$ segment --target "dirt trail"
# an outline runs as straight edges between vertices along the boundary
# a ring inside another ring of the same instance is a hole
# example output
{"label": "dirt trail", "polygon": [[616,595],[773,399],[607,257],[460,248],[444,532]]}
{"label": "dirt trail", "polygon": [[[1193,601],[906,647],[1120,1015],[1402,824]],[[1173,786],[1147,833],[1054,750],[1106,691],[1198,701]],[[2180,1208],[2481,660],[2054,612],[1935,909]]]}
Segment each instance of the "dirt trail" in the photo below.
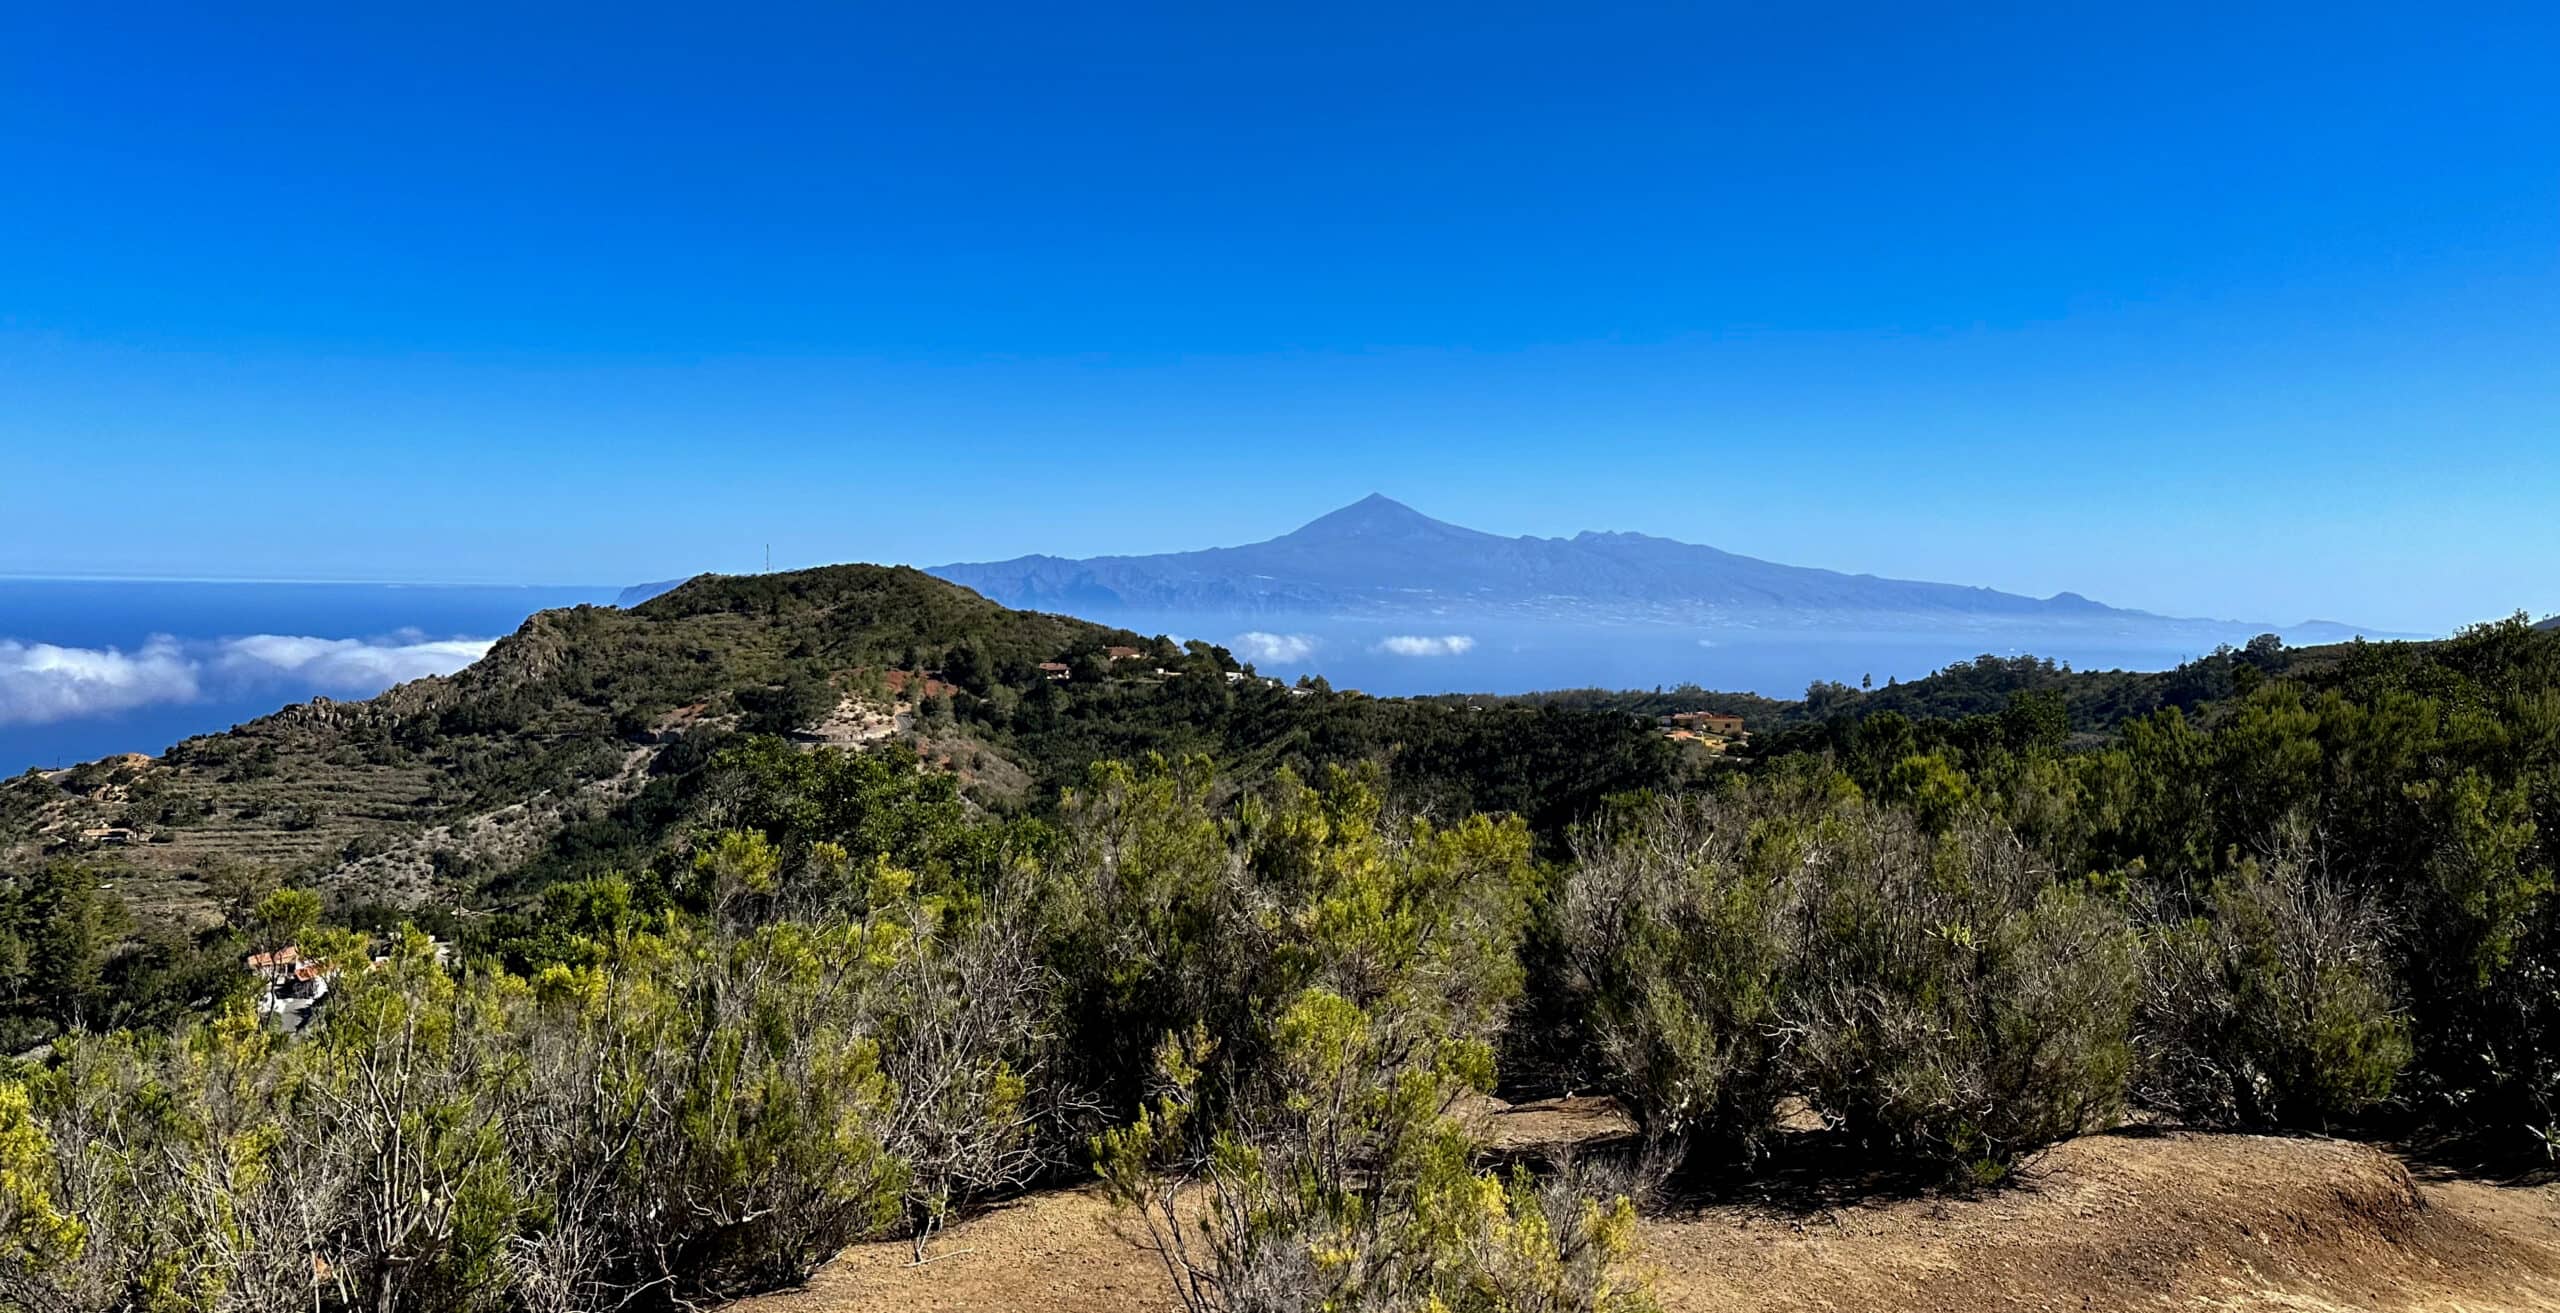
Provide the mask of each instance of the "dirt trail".
{"label": "dirt trail", "polygon": [[[2398,1161],[2367,1146],[2333,1141],[2168,1133],[2091,1137],[2062,1146],[2040,1161],[2026,1184],[1983,1197],[1898,1199],[1821,1209],[1735,1203],[1669,1211],[1646,1221],[1643,1239],[1662,1305],[1673,1313],[1962,1313],[1978,1310],[2256,1310],[2485,1313],[2491,1310],[2560,1310],[2560,1188],[2414,1179]],[[732,1313],[845,1313],[860,1310],[1110,1313],[1171,1308],[1164,1272],[1136,1226],[1088,1190],[1029,1197],[963,1224],[937,1243],[935,1259],[917,1268],[905,1243],[855,1246],[802,1289],[744,1302]]]}
{"label": "dirt trail", "polygon": [[1805,1213],[1727,1206],[1657,1219],[1645,1235],[1665,1308],[1778,1310],[2094,1310],[2176,1308],[2243,1310],[2433,1310],[2560,1309],[2560,1195],[2547,1188],[2506,1189],[2474,1182],[2420,1184],[2398,1161],[2368,1146],[2332,1141],[2170,1133],[2092,1137],[2061,1146],[2018,1188],[1973,1199],[1913,1199]]}

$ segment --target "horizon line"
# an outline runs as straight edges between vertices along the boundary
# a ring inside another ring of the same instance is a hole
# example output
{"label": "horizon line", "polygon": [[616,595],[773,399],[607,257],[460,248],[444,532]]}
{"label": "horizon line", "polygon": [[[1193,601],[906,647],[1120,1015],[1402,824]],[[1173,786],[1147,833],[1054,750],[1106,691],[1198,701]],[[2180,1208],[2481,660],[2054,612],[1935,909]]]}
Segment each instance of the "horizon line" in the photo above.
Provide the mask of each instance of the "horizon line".
{"label": "horizon line", "polygon": [[517,583],[490,581],[353,578],[312,578],[245,576],[197,575],[40,573],[0,570],[0,582],[50,582],[248,584],[311,586],[329,585],[430,588],[538,588],[619,591],[633,585],[588,583]]}

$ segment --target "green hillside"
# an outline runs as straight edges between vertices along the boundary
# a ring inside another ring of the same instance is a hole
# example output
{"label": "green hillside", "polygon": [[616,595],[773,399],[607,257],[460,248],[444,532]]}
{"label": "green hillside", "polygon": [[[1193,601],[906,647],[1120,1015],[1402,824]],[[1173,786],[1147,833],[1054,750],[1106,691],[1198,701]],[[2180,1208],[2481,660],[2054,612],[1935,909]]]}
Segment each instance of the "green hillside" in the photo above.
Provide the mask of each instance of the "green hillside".
{"label": "green hillside", "polygon": [[1395,764],[1401,803],[1424,811],[1513,810],[1556,830],[1612,790],[1667,783],[1682,768],[1677,755],[1626,716],[1561,710],[1492,715],[1448,705],[1380,700],[1249,677],[1227,652],[1006,607],[911,569],[850,565],[758,576],[702,576],[630,610],[587,606],[538,614],[466,671],[404,685],[367,702],[312,701],[148,757],[115,758],[52,774],[31,772],[0,787],[0,868],[74,857],[102,873],[146,919],[208,920],[207,877],[234,863],[261,866],[315,885],[342,902],[468,908],[504,905],[563,875],[648,863],[703,808],[721,751],[757,733],[852,748],[896,739],[957,777],[969,802],[999,814],[1044,808],[1094,760],[1213,752],[1242,780],[1279,768],[1364,760]]}

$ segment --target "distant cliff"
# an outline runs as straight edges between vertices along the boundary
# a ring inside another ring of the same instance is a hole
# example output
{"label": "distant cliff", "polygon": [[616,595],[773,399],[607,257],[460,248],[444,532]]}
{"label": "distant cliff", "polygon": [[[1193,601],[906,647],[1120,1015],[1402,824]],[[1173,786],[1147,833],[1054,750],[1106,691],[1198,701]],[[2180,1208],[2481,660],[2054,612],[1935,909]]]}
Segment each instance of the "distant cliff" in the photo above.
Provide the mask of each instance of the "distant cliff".
{"label": "distant cliff", "polygon": [[616,596],[613,606],[626,609],[637,606],[653,598],[671,591],[684,584],[688,580],[678,579],[635,585],[625,588]]}

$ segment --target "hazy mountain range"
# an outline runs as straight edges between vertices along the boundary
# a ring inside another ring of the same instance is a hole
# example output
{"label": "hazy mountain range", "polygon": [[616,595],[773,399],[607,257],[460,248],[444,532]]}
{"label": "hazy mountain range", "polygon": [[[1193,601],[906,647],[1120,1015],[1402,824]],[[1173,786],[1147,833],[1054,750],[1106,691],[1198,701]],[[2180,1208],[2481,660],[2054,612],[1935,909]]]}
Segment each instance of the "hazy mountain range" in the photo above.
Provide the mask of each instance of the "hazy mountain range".
{"label": "hazy mountain range", "polygon": [[[932,567],[927,571],[1014,607],[1084,613],[1296,614],[1371,617],[1518,617],[1605,623],[1655,623],[1785,629],[2100,629],[2125,632],[2230,627],[2248,622],[2187,620],[2105,605],[2069,591],[2038,599],[1985,588],[1791,566],[1641,533],[1584,532],[1569,538],[1504,537],[1440,521],[1382,495],[1373,495],[1266,542],[1177,553],[1072,559],[1043,555]],[[2256,625],[2304,641],[2335,640],[2359,632],[2351,625],[2311,622]]]}
{"label": "hazy mountain range", "polygon": [[687,580],[673,579],[629,586],[621,589],[613,605],[626,609],[633,607],[681,586]]}

